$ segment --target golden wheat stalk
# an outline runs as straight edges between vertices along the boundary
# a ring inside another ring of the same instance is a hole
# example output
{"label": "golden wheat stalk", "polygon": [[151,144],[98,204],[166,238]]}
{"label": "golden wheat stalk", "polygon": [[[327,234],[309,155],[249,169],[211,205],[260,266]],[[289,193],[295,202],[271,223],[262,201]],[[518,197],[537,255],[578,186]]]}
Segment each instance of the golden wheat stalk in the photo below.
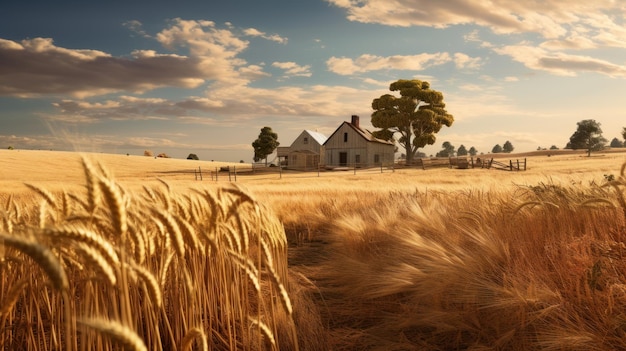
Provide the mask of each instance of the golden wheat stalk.
{"label": "golden wheat stalk", "polygon": [[22,293],[26,292],[26,288],[29,284],[28,279],[22,279],[22,280],[13,285],[9,289],[4,295],[0,309],[0,316],[6,316],[12,310],[14,306],[17,302]]}
{"label": "golden wheat stalk", "polygon": [[98,186],[97,176],[98,174],[94,169],[93,165],[83,156],[81,159],[85,176],[87,183],[86,185],[87,189],[87,204],[83,207],[90,213],[94,213],[98,203],[100,199],[100,190]]}
{"label": "golden wheat stalk", "polygon": [[151,301],[155,304],[157,308],[160,308],[162,304],[162,294],[159,283],[152,273],[147,270],[141,266],[132,263],[131,267],[143,281]]}
{"label": "golden wheat stalk", "polygon": [[110,211],[110,218],[112,222],[114,231],[117,235],[124,236],[127,230],[127,214],[124,201],[120,190],[114,182],[106,178],[100,178],[98,183],[101,191]]}
{"label": "golden wheat stalk", "polygon": [[266,339],[272,347],[269,347],[272,349],[276,347],[276,344],[274,336],[270,328],[264,323],[258,319],[253,317],[248,316],[248,320],[253,324],[251,325],[257,326]]}
{"label": "golden wheat stalk", "polygon": [[52,208],[56,209],[56,200],[54,196],[47,190],[43,188],[33,185],[34,184],[25,183],[24,185],[26,186],[43,197],[43,198]]}
{"label": "golden wheat stalk", "polygon": [[60,291],[68,290],[69,284],[66,273],[57,257],[52,252],[49,248],[34,241],[23,237],[19,237],[0,234],[0,240],[4,245],[12,247],[30,257],[42,268],[55,288]]}
{"label": "golden wheat stalk", "polygon": [[131,329],[115,321],[112,321],[101,318],[86,318],[77,320],[77,324],[90,328],[115,341],[121,345],[124,350],[143,351],[147,351],[147,347],[139,335]]}
{"label": "golden wheat stalk", "polygon": [[278,289],[279,293],[280,300],[282,304],[285,311],[291,316],[293,312],[293,309],[290,298],[285,287],[280,280],[280,279],[275,270],[272,266],[267,265],[266,267],[270,273],[269,276],[275,287]]}
{"label": "golden wheat stalk", "polygon": [[92,231],[75,226],[64,226],[66,227],[50,228],[43,230],[44,234],[56,238],[64,238],[79,242],[83,242],[90,246],[95,248],[104,255],[111,264],[115,265],[119,264],[120,261],[114,247],[106,239]]}
{"label": "golden wheat stalk", "polygon": [[93,266],[100,268],[100,271],[104,274],[108,281],[112,286],[115,286],[117,281],[116,275],[114,267],[110,264],[108,260],[101,255],[101,251],[97,250],[83,242],[79,242],[77,246],[78,248]]}
{"label": "golden wheat stalk", "polygon": [[209,350],[207,338],[205,334],[201,329],[196,327],[189,330],[183,339],[181,343],[181,351],[191,350],[194,340],[199,340],[200,344],[200,351],[207,351]]}
{"label": "golden wheat stalk", "polygon": [[175,250],[180,258],[184,258],[185,254],[185,244],[183,236],[179,226],[176,220],[172,216],[168,211],[164,213],[158,209],[152,209],[152,213],[156,216],[165,227],[168,235],[173,245]]}

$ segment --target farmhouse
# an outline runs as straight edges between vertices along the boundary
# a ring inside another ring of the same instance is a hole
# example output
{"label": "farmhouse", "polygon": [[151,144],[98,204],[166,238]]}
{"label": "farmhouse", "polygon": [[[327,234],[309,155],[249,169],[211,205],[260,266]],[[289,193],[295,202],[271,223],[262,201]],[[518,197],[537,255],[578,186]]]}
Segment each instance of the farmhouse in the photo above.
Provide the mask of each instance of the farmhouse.
{"label": "farmhouse", "polygon": [[343,122],[327,140],[324,144],[325,150],[325,159],[327,167],[344,167],[348,166],[365,167],[379,166],[382,164],[391,164],[394,160],[395,146],[393,142],[383,140],[376,138],[367,130],[361,128],[359,124],[359,116],[353,115],[350,122]]}
{"label": "farmhouse", "polygon": [[327,139],[325,135],[311,130],[304,130],[293,142],[290,147],[278,147],[277,152],[277,156],[284,161],[282,164],[291,169],[306,170],[318,169],[318,165],[323,165],[325,161],[324,158],[325,155],[323,146]]}

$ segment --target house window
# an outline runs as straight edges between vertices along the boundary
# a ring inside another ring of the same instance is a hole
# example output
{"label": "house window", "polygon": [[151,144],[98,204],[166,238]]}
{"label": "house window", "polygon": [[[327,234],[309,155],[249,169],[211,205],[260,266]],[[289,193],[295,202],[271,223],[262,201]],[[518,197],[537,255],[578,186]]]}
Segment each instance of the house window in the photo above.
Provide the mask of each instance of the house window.
{"label": "house window", "polygon": [[306,144],[308,144],[308,137],[304,137],[303,143]]}
{"label": "house window", "polygon": [[380,161],[380,156],[379,154],[375,154],[374,157],[374,163],[379,163]]}
{"label": "house window", "polygon": [[348,133],[346,133],[348,132],[344,133],[344,142],[347,142],[348,140]]}

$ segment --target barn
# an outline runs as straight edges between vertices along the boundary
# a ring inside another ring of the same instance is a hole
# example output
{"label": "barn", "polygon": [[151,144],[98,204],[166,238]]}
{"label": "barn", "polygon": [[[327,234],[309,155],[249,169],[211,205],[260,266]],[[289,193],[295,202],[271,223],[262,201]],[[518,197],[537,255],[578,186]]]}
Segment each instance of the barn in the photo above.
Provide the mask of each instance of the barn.
{"label": "barn", "polygon": [[282,161],[282,165],[290,169],[305,170],[310,170],[317,169],[320,164],[323,165],[325,161],[324,144],[326,141],[326,136],[318,132],[308,130],[304,130],[293,142],[289,147],[279,147],[277,150],[277,155]]}
{"label": "barn", "polygon": [[346,166],[367,167],[379,166],[382,164],[391,164],[394,160],[395,146],[393,142],[388,141],[375,138],[369,131],[361,128],[359,122],[359,116],[353,115],[350,122],[343,122],[328,139],[324,142],[326,167],[348,167]]}

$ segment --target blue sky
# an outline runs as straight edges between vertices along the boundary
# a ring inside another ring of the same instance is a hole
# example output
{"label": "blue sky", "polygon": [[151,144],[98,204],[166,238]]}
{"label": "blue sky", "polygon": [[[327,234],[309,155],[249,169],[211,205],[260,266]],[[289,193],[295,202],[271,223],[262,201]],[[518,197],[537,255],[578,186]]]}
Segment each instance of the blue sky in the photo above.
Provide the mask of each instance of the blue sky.
{"label": "blue sky", "polygon": [[29,1],[14,2],[0,13],[0,147],[142,154],[145,149],[179,158],[195,152],[202,160],[251,161],[253,156],[251,144],[265,125],[277,132],[282,146],[288,146],[306,128],[328,135],[353,114],[361,115],[361,124],[370,130],[371,100],[389,92],[389,84],[398,79],[429,80],[433,89],[443,92],[448,112],[456,117],[453,126],[441,130],[435,144],[421,151],[434,155],[445,141],[487,153],[495,145],[510,141],[518,152],[554,145],[563,148],[581,119],[594,119],[601,123],[606,139],[619,138],[626,119],[626,25],[626,2],[606,0],[587,1],[499,0],[345,0],[267,1],[235,0],[220,2],[204,1]]}

